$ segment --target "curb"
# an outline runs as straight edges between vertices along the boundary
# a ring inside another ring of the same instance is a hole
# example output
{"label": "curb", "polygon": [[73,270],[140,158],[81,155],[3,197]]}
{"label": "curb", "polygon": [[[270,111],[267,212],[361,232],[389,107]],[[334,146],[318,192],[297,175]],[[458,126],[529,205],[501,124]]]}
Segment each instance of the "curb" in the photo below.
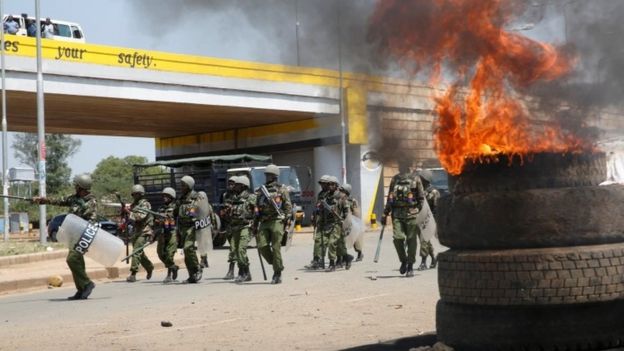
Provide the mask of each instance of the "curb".
{"label": "curb", "polygon": [[46,252],[8,256],[0,257],[0,268],[4,267],[4,268],[8,267],[12,265],[33,263],[34,262],[57,259],[66,257],[68,253],[68,249],[61,249],[50,252]]}
{"label": "curb", "polygon": [[[49,276],[41,277],[10,281],[6,282],[0,282],[0,295],[3,295],[25,289],[39,288],[43,289],[48,287],[48,280]],[[129,274],[130,270],[130,266],[124,266],[122,267],[108,267],[92,269],[87,271],[88,276],[93,280],[116,279],[124,275]],[[66,273],[62,274],[58,274],[63,278],[63,284],[69,284],[73,283],[73,277],[71,273]],[[154,266],[154,271],[163,270],[166,268],[162,262],[158,261],[159,262],[153,262]],[[176,265],[184,266],[184,259],[175,259]],[[60,257],[65,257],[66,252]],[[29,256],[27,255],[19,255],[22,256]]]}

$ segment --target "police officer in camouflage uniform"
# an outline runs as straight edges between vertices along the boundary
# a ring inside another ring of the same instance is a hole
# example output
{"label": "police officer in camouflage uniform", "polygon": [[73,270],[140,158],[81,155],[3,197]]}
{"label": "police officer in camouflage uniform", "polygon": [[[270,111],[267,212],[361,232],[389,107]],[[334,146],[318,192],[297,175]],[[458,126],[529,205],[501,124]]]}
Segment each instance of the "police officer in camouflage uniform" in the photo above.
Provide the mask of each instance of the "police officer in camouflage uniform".
{"label": "police officer in camouflage uniform", "polygon": [[[271,164],[266,167],[265,172],[266,181],[265,185],[271,198],[267,198],[259,188],[256,194],[256,201],[255,214],[256,212],[257,244],[261,253],[268,263],[272,265],[274,273],[271,284],[281,284],[281,273],[284,268],[281,253],[281,243],[285,228],[292,214],[292,205],[287,188],[283,185],[278,183],[278,179],[280,172],[279,168],[275,164]],[[273,204],[274,202],[280,210],[281,216],[276,209]]]}
{"label": "police officer in camouflage uniform", "polygon": [[336,270],[336,259],[341,256],[346,265],[346,269],[350,269],[351,263],[353,257],[347,254],[345,245],[339,242],[344,239],[344,232],[342,226],[342,222],[347,218],[348,212],[348,206],[346,197],[342,192],[338,191],[338,181],[336,177],[330,176],[328,183],[328,191],[318,198],[317,207],[319,214],[318,225],[318,229],[323,236],[323,240],[328,243],[328,256],[330,261],[326,272],[332,272]]}
{"label": "police officer in camouflage uniform", "polygon": [[[401,262],[400,273],[404,274],[408,277],[414,277],[413,266],[416,260],[417,238],[420,234],[420,229],[417,222],[417,216],[423,205],[425,198],[423,187],[419,177],[410,172],[409,165],[411,164],[405,160],[399,160],[399,173],[392,178],[389,189],[389,192],[382,222],[385,226],[387,215],[392,215],[393,234],[394,244],[399,258]],[[405,244],[407,244],[407,254],[405,248]]]}
{"label": "police officer in camouflage uniform", "polygon": [[[432,186],[433,173],[429,170],[420,170],[418,173],[421,179],[425,193],[425,197],[432,213],[435,215],[438,202],[440,195],[439,191]],[[426,262],[427,256],[431,256],[431,263],[429,267],[430,269],[434,269],[437,264],[437,256],[434,251],[431,241],[425,240],[421,237],[420,242],[421,246],[420,255],[422,260],[418,270],[423,270],[427,269]]]}
{"label": "police officer in camouflage uniform", "polygon": [[[90,191],[92,184],[91,176],[87,174],[82,174],[74,177],[73,182],[75,189],[75,194],[59,199],[50,199],[39,197],[32,198],[34,203],[69,207],[68,213],[76,215],[87,221],[94,223],[97,221],[97,199]],[[73,278],[77,291],[74,295],[67,298],[70,300],[87,299],[96,285],[89,279],[86,271],[84,258],[82,253],[70,248],[67,256],[66,261],[72,273]]]}
{"label": "police officer in camouflage uniform", "polygon": [[222,227],[229,245],[229,253],[228,257],[229,267],[228,271],[224,279],[229,280],[234,279],[234,269],[236,262],[236,253],[233,247],[232,240],[232,232],[230,227],[232,204],[232,199],[236,196],[234,189],[236,176],[231,176],[228,180],[226,191],[222,194],[220,199],[221,207],[219,215]]}
{"label": "police officer in camouflage uniform", "polygon": [[198,205],[201,200],[198,193],[193,190],[195,183],[194,179],[187,175],[181,178],[180,185],[182,193],[176,203],[176,207],[174,211],[174,215],[177,219],[178,240],[179,244],[183,246],[185,263],[189,276],[185,283],[196,283],[200,281],[202,276],[202,268],[199,263],[197,255],[197,249],[195,245],[196,237],[196,233],[195,222],[197,218]]}
{"label": "police officer in camouflage uniform", "polygon": [[[319,208],[318,206],[313,210],[312,220],[312,224],[315,228],[314,233],[314,240],[313,259],[310,264],[305,267],[305,268],[314,270],[318,269],[325,268],[325,263],[324,263],[326,252],[327,246],[327,242],[324,241],[320,230],[318,230]],[[328,191],[329,187],[329,181],[331,180],[331,176],[327,175],[322,175],[318,182],[321,187],[321,191],[317,194],[317,199],[320,199]],[[319,204],[317,200],[317,205]]]}
{"label": "police officer in camouflage uniform", "polygon": [[154,218],[154,232],[157,239],[157,251],[159,258],[168,270],[167,275],[163,282],[165,284],[173,282],[177,279],[178,271],[179,267],[175,263],[174,258],[177,247],[177,239],[175,234],[176,224],[174,215],[176,192],[172,187],[167,187],[162,190],[163,204],[157,211],[162,217]]}
{"label": "police officer in camouflage uniform", "polygon": [[231,241],[235,255],[235,260],[238,265],[239,271],[236,281],[238,283],[246,282],[252,280],[249,268],[249,260],[247,254],[247,247],[251,238],[250,230],[254,219],[254,213],[256,202],[256,195],[249,192],[250,182],[248,176],[239,176],[234,178],[235,185],[233,190],[236,194],[232,200],[232,204],[230,222],[232,234],[232,239]]}
{"label": "police officer in camouflage uniform", "polygon": [[[153,215],[139,210],[142,209],[151,210],[151,205],[148,200],[144,197],[145,193],[144,186],[137,184],[132,187],[131,194],[133,202],[128,210],[128,220],[133,224],[132,227],[131,239],[134,250],[145,245],[153,240]],[[147,273],[146,279],[150,280],[155,267],[142,249],[132,255],[130,274],[125,281],[130,282],[136,282],[136,274],[139,270],[139,266],[143,266]]]}
{"label": "police officer in camouflage uniform", "polygon": [[[355,216],[360,217],[360,211],[358,202],[355,198],[351,196],[352,186],[346,183],[341,186],[339,190],[345,194],[347,198],[347,203],[351,214]],[[363,235],[361,235],[354,243],[354,249],[357,253],[357,257],[354,261],[362,261],[363,257],[362,247]]]}

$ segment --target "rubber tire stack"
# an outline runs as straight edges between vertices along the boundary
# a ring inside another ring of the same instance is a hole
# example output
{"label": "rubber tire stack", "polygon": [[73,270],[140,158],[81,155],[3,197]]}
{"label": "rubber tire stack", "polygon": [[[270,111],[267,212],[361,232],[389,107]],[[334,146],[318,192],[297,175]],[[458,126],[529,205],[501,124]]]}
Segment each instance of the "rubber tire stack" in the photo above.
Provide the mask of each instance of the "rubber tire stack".
{"label": "rubber tire stack", "polygon": [[501,159],[497,162],[474,162],[466,166],[462,174],[453,179],[453,194],[441,200],[437,217],[440,243],[452,249],[439,255],[439,280],[440,300],[437,305],[436,318],[438,340],[459,350],[597,350],[624,345],[624,325],[621,321],[624,310],[624,186],[597,186],[606,176],[605,154],[536,154],[532,159]]}

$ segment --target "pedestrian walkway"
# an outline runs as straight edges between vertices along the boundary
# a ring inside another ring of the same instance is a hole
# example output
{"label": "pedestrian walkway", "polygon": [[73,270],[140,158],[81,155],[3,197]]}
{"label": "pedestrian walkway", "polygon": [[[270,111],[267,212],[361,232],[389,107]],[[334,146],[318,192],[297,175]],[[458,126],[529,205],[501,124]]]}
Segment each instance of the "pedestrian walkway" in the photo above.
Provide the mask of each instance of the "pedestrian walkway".
{"label": "pedestrian walkway", "polygon": [[[68,250],[64,249],[51,252],[39,253],[4,257],[0,257],[0,295],[30,289],[39,289],[48,287],[47,281],[50,276],[59,275],[63,277],[63,286],[73,286],[73,278],[65,260]],[[90,278],[95,280],[108,279],[115,279],[129,274],[130,265],[125,262],[118,262],[112,267],[106,267],[90,259],[87,254],[85,261],[87,272]],[[145,252],[154,264],[156,270],[165,269],[156,252],[156,244],[146,248]],[[183,265],[183,256],[176,255],[176,261],[177,265]]]}

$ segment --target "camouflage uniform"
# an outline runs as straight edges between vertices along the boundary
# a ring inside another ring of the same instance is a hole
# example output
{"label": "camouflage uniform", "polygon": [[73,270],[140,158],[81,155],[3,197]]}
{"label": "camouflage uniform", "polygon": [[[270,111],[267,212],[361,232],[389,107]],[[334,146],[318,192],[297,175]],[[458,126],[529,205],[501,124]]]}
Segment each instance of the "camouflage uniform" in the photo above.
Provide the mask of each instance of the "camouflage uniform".
{"label": "camouflage uniform", "polygon": [[[396,174],[391,181],[384,216],[391,213],[392,219],[394,244],[399,258],[401,262],[401,266],[400,270],[401,274],[407,273],[407,276],[413,276],[413,265],[416,260],[417,237],[420,236],[420,229],[417,223],[417,215],[422,208],[424,201],[424,192],[420,177],[416,176],[408,172]],[[407,254],[405,248],[405,244],[407,244]]]}
{"label": "camouflage uniform", "polygon": [[[324,261],[327,249],[327,242],[324,240],[320,230],[318,228],[318,221],[319,217],[318,206],[314,211],[312,219],[312,223],[314,227],[313,238],[314,242],[313,255],[313,261],[305,268],[312,269],[324,268]],[[317,195],[317,199],[323,198],[326,191],[321,190]]]}
{"label": "camouflage uniform", "polygon": [[174,236],[176,224],[174,217],[175,204],[172,200],[169,204],[165,204],[160,207],[157,212],[161,214],[164,218],[156,218],[154,222],[154,233],[157,238],[157,250],[158,256],[168,270],[168,274],[165,283],[170,282],[176,279],[178,267],[175,263],[174,258],[177,247],[177,242],[175,234]]}
{"label": "camouflage uniform", "polygon": [[[46,203],[52,205],[69,207],[68,213],[78,216],[87,221],[94,223],[97,221],[97,200],[95,196],[90,193],[83,197],[76,194],[60,199],[48,199]],[[83,253],[82,254],[70,248],[67,256],[66,261],[72,273],[74,283],[78,292],[82,292],[89,285],[94,285],[87,275]]]}
{"label": "camouflage uniform", "polygon": [[183,195],[177,200],[174,215],[177,219],[178,231],[179,238],[178,241],[184,251],[185,264],[189,274],[189,283],[196,283],[201,277],[201,273],[202,269],[197,256],[197,249],[195,245],[196,237],[195,221],[197,220],[198,206],[199,202],[202,201],[199,197],[199,193],[193,190],[191,190]]}
{"label": "camouflage uniform", "polygon": [[[140,198],[132,203],[130,207],[131,211],[128,216],[129,221],[133,223],[132,228],[131,238],[133,249],[143,246],[153,238],[153,232],[152,228],[153,224],[153,215],[139,211],[132,211],[134,209],[139,208],[151,210],[151,205],[148,200],[144,198]],[[154,268],[154,266],[145,253],[143,249],[133,255],[130,269],[132,277],[138,272],[139,266],[143,266],[147,273],[147,279],[150,279]],[[133,279],[129,277],[131,281]]]}
{"label": "camouflage uniform", "polygon": [[231,218],[232,246],[235,256],[234,260],[238,264],[239,272],[238,282],[251,280],[251,276],[249,272],[249,260],[247,254],[247,247],[251,238],[250,230],[254,217],[254,212],[256,201],[256,196],[243,189],[241,193],[233,197],[232,202]]}
{"label": "camouflage uniform", "polygon": [[272,181],[265,185],[274,202],[279,206],[283,216],[279,216],[270,200],[265,197],[259,189],[256,193],[256,207],[257,219],[259,222],[257,234],[257,243],[261,253],[268,263],[272,265],[274,270],[273,283],[277,283],[281,282],[281,273],[284,268],[281,253],[281,243],[284,232],[284,225],[291,215],[292,211],[292,205],[287,188],[276,181]]}
{"label": "camouflage uniform", "polygon": [[[328,271],[334,271],[336,267],[336,259],[339,257],[343,258],[347,256],[346,245],[339,243],[342,239],[344,242],[344,233],[342,227],[342,221],[348,216],[348,206],[346,196],[341,192],[337,190],[333,191],[330,190],[322,194],[319,198],[317,204],[317,210],[319,214],[318,225],[317,229],[323,237],[328,249],[328,256],[330,260]],[[326,208],[323,202],[326,202],[330,209]],[[346,259],[348,266],[350,266],[350,261]]]}

